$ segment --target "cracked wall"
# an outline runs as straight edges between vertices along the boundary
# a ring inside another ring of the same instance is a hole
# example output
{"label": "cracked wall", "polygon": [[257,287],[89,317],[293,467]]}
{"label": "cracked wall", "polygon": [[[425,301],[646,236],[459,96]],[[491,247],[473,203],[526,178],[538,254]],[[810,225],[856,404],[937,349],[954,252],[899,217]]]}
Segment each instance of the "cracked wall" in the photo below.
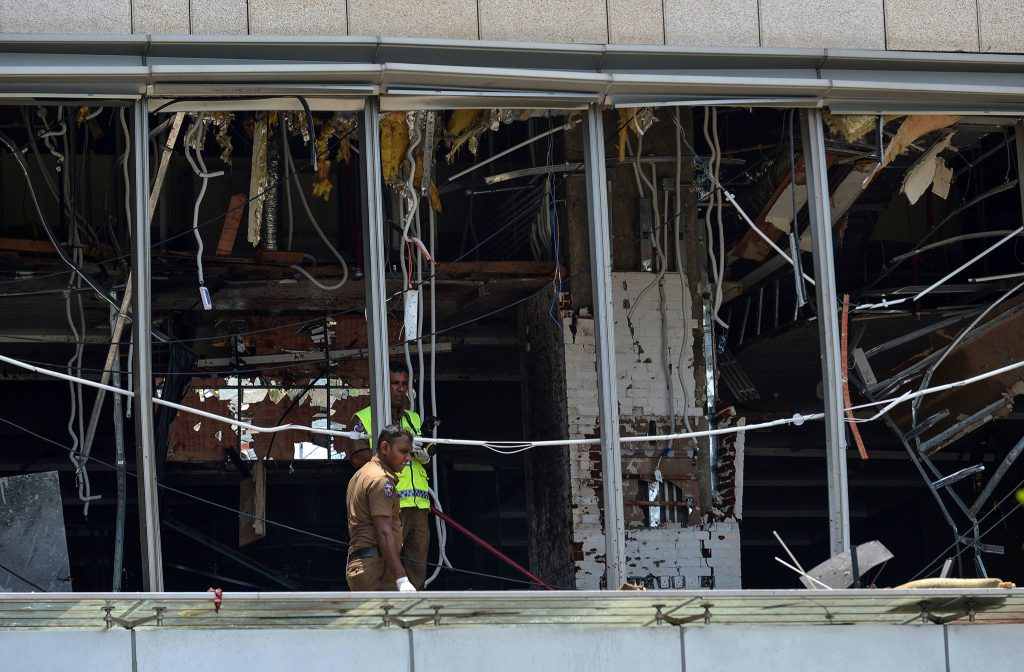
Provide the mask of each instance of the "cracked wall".
{"label": "cracked wall", "polygon": [[[627,578],[644,581],[649,588],[740,588],[740,537],[736,514],[742,511],[742,440],[723,445],[716,468],[726,488],[711,511],[701,511],[698,455],[690,443],[675,442],[659,463],[663,479],[678,489],[674,497],[680,502],[678,520],[664,521],[657,527],[649,527],[648,485],[652,480],[665,444],[630,443],[622,445],[626,536]],[[679,377],[680,334],[693,328],[683,317],[691,314],[690,294],[677,275],[666,276],[665,299],[671,373],[663,365],[662,324],[657,285],[643,292],[656,276],[648,273],[613,272],[617,381],[621,435],[670,433],[668,381],[671,375],[677,431],[683,431],[683,408],[696,429],[704,422],[695,397],[696,383],[693,370],[693,341],[687,344]],[[600,448],[596,446],[574,446],[569,448],[573,554],[577,589],[602,588],[604,569],[603,501]],[[599,431],[594,323],[590,317],[563,313],[566,388],[569,437],[576,438],[599,436]],[[669,507],[660,507],[665,518]]]}

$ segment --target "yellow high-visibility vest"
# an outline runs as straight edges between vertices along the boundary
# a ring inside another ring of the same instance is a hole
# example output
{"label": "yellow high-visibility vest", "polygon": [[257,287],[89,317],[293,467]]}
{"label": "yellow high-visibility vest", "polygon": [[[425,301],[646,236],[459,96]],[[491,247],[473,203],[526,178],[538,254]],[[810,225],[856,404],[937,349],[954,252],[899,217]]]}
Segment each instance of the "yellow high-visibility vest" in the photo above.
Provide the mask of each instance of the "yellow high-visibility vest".
{"label": "yellow high-visibility vest", "polygon": [[[400,496],[400,507],[405,508],[413,507],[421,509],[430,509],[428,474],[424,466],[418,460],[410,459],[398,476],[397,489]],[[420,415],[412,411],[402,411],[402,426],[416,436],[422,436]],[[362,424],[364,430],[370,437],[371,447],[375,448],[372,424],[371,406],[356,412],[356,416]]]}

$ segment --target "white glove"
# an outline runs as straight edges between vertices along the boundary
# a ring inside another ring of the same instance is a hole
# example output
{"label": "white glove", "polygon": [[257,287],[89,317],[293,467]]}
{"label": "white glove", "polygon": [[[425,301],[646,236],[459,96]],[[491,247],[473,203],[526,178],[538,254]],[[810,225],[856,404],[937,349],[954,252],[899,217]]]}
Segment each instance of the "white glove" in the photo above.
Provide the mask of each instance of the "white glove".
{"label": "white glove", "polygon": [[417,460],[421,464],[425,465],[430,463],[431,457],[429,453],[426,448],[421,446],[418,446],[413,449],[412,454],[413,458]]}
{"label": "white glove", "polygon": [[416,589],[406,576],[404,576],[397,579],[396,584],[397,588],[399,592],[417,592]]}

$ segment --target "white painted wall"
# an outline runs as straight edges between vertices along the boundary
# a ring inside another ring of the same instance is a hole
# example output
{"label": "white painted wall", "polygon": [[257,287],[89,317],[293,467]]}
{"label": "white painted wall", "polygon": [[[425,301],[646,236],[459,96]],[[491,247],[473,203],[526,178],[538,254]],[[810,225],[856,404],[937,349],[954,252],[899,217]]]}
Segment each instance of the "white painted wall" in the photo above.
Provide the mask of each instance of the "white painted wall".
{"label": "white painted wall", "polygon": [[400,3],[371,0],[34,0],[25,2],[0,0],[0,33],[133,34],[206,34],[347,35],[575,43],[740,47],[835,48],[1024,53],[1024,4],[1018,0],[731,0],[405,0]]}
{"label": "white painted wall", "polygon": [[[615,272],[612,277],[619,407],[623,419],[650,418],[669,415],[668,378],[662,362],[662,322],[657,285],[644,290],[656,276],[649,273]],[[707,585],[713,575],[715,588],[740,588],[740,532],[735,520],[690,527],[670,522],[656,529],[644,528],[626,529],[627,577],[655,576],[665,588],[700,588]],[[598,589],[605,571],[603,557],[605,546],[601,506],[600,451],[596,446],[571,447],[570,473],[573,501],[573,540],[583,551],[583,561],[576,561],[578,589]],[[571,318],[565,317],[562,324],[569,342],[565,347],[568,424],[571,439],[593,436],[598,428],[598,412],[595,339],[593,319],[578,318],[574,337]],[[691,338],[682,364],[683,387],[674,369],[687,325],[683,315],[691,315],[689,295],[677,274],[671,274],[665,280],[666,309],[675,409],[681,431],[684,389],[690,416],[701,416],[694,404],[693,343]],[[635,306],[631,319],[626,319],[630,308]],[[625,446],[624,456],[632,449]]]}

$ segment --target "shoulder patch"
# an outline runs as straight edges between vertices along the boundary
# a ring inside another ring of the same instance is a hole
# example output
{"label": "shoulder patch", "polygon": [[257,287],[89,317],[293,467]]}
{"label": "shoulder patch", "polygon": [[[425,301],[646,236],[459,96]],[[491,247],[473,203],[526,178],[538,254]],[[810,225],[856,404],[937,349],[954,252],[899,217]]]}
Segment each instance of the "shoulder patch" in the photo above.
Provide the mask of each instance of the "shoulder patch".
{"label": "shoulder patch", "polygon": [[392,497],[395,492],[395,486],[390,482],[386,482],[383,487],[383,492],[386,497]]}

